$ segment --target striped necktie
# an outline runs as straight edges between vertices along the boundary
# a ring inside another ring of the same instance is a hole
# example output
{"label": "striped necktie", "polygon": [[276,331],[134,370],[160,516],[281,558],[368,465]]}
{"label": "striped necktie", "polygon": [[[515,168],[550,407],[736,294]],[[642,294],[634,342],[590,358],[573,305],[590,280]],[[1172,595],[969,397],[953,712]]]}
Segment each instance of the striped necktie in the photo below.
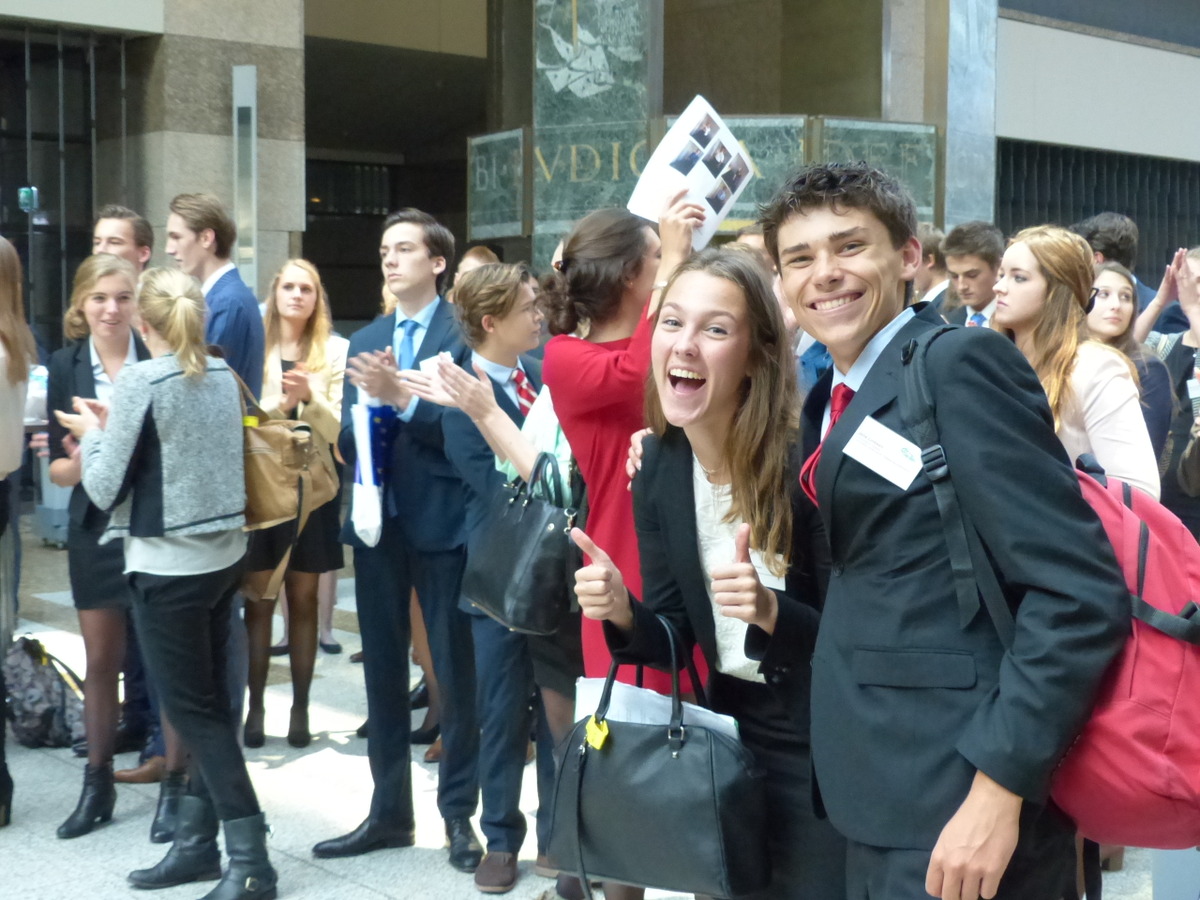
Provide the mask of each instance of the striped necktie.
{"label": "striped necktie", "polygon": [[515,384],[520,410],[523,416],[527,415],[537,396],[524,371],[517,367],[513,373],[513,380]]}

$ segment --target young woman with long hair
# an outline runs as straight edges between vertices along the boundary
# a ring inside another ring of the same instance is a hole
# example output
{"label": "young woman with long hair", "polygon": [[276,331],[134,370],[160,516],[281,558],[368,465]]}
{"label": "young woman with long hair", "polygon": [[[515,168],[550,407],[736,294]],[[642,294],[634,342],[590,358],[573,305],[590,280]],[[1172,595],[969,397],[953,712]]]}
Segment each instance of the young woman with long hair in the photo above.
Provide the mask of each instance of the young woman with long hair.
{"label": "young woman with long hair", "polygon": [[[80,447],[63,426],[51,418],[49,479],[61,487],[74,487],[69,504],[68,572],[85,648],[84,715],[88,749],[83,791],[74,812],[58,829],[59,838],[74,838],[90,832],[97,821],[108,822],[116,799],[112,766],[119,711],[118,684],[126,647],[126,626],[133,599],[124,575],[124,548],[121,540],[100,544],[109,516],[90,502],[80,482],[82,473]],[[85,259],[76,272],[69,308],[64,317],[64,332],[68,342],[51,356],[48,381],[48,408],[71,414],[74,397],[92,398],[107,403],[118,375],[125,366],[150,357],[133,327],[137,273],[131,262],[109,254],[96,254]]]}
{"label": "young woman with long hair", "polygon": [[[174,843],[160,864],[129,874],[135,887],[154,888],[220,878],[211,900],[274,900],[276,876],[265,849],[267,826],[245,766],[227,693],[225,651],[230,625],[230,607],[241,580],[246,541],[244,531],[243,401],[234,375],[224,360],[208,356],[204,328],[206,305],[198,281],[177,270],[158,268],[144,272],[138,286],[138,328],[152,359],[124,367],[116,381],[110,406],[76,397],[76,414],[56,413],[60,421],[82,445],[82,483],[93,503],[112,512],[101,542],[124,537],[126,574],[132,591],[135,621],[148,669],[160,691],[160,703],[191,753],[187,795],[181,799]],[[218,824],[223,823],[229,863],[223,874],[217,840]]]}
{"label": "young woman with long hair", "polygon": [[[15,248],[7,239],[0,237],[0,537],[4,532],[10,519],[9,474],[19,468],[24,447],[24,411],[30,367],[37,362],[36,342],[25,318],[22,287],[23,281],[21,262]],[[5,751],[5,727],[0,727],[0,827],[10,824],[14,786],[7,765]],[[2,668],[0,670],[0,697],[7,697]],[[11,634],[0,634],[4,647],[8,646]]]}
{"label": "young woman with long hair", "polygon": [[[334,445],[341,427],[341,405],[348,341],[333,334],[328,299],[317,269],[305,259],[291,259],[282,266],[273,281],[264,318],[265,342],[262,407],[272,417],[300,419],[311,425],[315,438]],[[338,538],[340,495],[313,511],[296,541],[287,565],[284,583],[288,607],[286,642],[290,657],[293,697],[287,741],[294,747],[305,747],[310,741],[308,705],[318,643],[318,591],[321,574],[343,568],[343,550]],[[250,650],[249,697],[243,743],[248,747],[261,747],[264,742],[264,690],[270,658],[270,642],[275,600],[261,598],[273,571],[291,544],[294,523],[286,523],[253,534],[247,558],[246,594],[251,600],[244,609]]]}
{"label": "young woman with long hair", "polygon": [[1081,237],[1057,226],[1038,226],[1023,230],[1011,239],[1002,259],[995,291],[997,305],[991,325],[1011,338],[1035,370],[1047,395],[1058,435],[1073,464],[1081,454],[1091,453],[1108,474],[1131,484],[1158,498],[1160,489],[1157,465],[1141,409],[1134,369],[1128,359],[1114,349],[1088,337],[1086,318],[1092,292],[1093,264],[1091,248]]}
{"label": "young woman with long hair", "polygon": [[806,667],[814,645],[828,555],[819,518],[798,484],[797,397],[790,341],[779,305],[759,264],[744,252],[707,250],[682,265],[665,288],[651,343],[652,369],[646,393],[647,418],[654,433],[644,440],[642,466],[633,483],[633,503],[641,560],[642,603],[635,602],[625,573],[600,544],[577,529],[573,535],[593,562],[576,573],[576,590],[585,618],[608,623],[609,648],[619,660],[666,667],[671,660],[670,639],[655,614],[670,621],[688,653],[699,645],[709,666],[709,699],[714,710],[736,717],[742,739],[766,772],[772,877],[760,897],[834,900],[845,896],[845,843],[827,822],[816,818],[811,806],[807,682],[800,692],[768,684],[756,656]]}
{"label": "young woman with long hair", "polygon": [[1115,348],[1128,357],[1135,367],[1140,390],[1142,411],[1156,459],[1161,460],[1170,426],[1174,405],[1169,372],[1164,363],[1156,356],[1145,349],[1134,337],[1137,314],[1137,286],[1133,274],[1120,263],[1108,261],[1096,265],[1093,283],[1094,298],[1093,307],[1087,316],[1087,327],[1091,338]]}

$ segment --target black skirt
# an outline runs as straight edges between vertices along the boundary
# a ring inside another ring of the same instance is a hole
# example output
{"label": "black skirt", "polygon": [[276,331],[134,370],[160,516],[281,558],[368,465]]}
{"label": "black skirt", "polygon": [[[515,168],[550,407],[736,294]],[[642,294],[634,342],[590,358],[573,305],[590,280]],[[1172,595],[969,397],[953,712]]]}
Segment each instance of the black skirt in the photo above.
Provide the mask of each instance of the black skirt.
{"label": "black skirt", "polygon": [[573,700],[575,696],[576,680],[583,675],[583,663],[581,625],[581,613],[577,609],[565,617],[557,632],[551,635],[529,635],[527,641],[533,667],[534,681],[537,687],[550,689]]}
{"label": "black skirt", "polygon": [[[339,540],[341,499],[340,478],[338,492],[334,498],[312,512],[293,549],[288,566],[289,571],[318,574],[342,569],[344,565],[343,546]],[[295,522],[291,521],[268,528],[250,532],[245,568],[248,572],[273,570],[283,557],[294,535]]]}
{"label": "black skirt", "polygon": [[131,608],[132,596],[124,571],[125,560],[122,540],[115,540],[103,545],[98,544],[101,532],[89,530],[72,523],[68,527],[67,547],[69,580],[76,610],[113,609],[127,610]]}

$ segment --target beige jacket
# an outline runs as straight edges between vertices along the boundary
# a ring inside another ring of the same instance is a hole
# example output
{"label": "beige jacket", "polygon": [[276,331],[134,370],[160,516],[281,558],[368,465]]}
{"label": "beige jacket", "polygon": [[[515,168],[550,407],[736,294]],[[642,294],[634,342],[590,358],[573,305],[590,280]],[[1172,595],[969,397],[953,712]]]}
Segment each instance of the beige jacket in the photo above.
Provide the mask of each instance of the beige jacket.
{"label": "beige jacket", "polygon": [[[341,407],[349,341],[342,337],[331,334],[327,346],[328,369],[310,374],[311,402],[299,404],[297,415],[299,419],[310,424],[315,432],[331,444],[335,444],[341,429]],[[264,370],[263,393],[260,406],[274,418],[286,418],[280,407],[283,401],[281,358],[279,346],[267,347]]]}

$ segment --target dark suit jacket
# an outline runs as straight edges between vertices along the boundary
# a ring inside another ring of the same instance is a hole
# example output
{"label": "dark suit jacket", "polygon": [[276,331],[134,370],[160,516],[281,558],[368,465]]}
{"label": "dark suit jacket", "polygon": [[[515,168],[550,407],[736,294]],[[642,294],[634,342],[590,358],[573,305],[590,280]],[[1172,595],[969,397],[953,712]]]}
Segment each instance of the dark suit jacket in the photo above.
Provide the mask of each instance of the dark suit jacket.
{"label": "dark suit jacket", "polygon": [[[425,551],[449,550],[462,546],[466,541],[464,485],[446,456],[443,430],[444,408],[433,403],[418,401],[411,421],[399,423],[393,447],[390,479],[386,487],[391,503],[385,496],[385,510],[394,509],[401,532],[412,547]],[[414,365],[443,351],[450,352],[459,365],[469,353],[462,341],[452,306],[442,300],[435,311],[414,361]],[[387,349],[392,346],[395,313],[378,318],[351,336],[348,360],[363,352]],[[344,389],[339,447],[347,464],[353,466],[356,456],[350,410],[358,400],[356,388],[347,376]],[[351,516],[347,515],[340,538],[343,542],[361,550],[365,547],[354,532]]]}
{"label": "dark suit jacket", "polygon": [[[832,568],[814,659],[812,690],[813,760],[822,800],[835,827],[851,839],[874,846],[929,849],[964,798],[977,768],[1031,802],[1045,801],[1052,772],[1089,712],[1096,686],[1129,631],[1129,598],[1102,526],[1083,498],[1054,428],[1045,397],[1033,370],[1008,339],[991,329],[958,329],[937,340],[927,358],[940,436],[965,516],[974,523],[998,573],[1016,620],[1015,645],[1006,653],[985,610],[962,622],[931,482],[920,472],[905,492],[842,452],[867,415],[907,437],[898,407],[903,349],[915,334],[941,323],[927,307],[890,341],[826,440],[816,478],[818,504],[829,537]],[[816,448],[832,378],[816,386],[803,411],[805,451]]]}
{"label": "dark suit jacket", "polygon": [[[51,461],[66,458],[68,454],[61,443],[68,433],[53,414],[54,409],[73,413],[72,397],[93,398],[97,397],[88,339],[84,338],[67,344],[52,354],[48,368],[47,402],[49,410],[49,447]],[[68,507],[69,522],[73,525],[97,532],[102,531],[107,523],[107,514],[91,503],[83,487],[81,483],[73,488]],[[133,336],[138,361],[149,359],[150,353],[135,332]]]}
{"label": "dark suit jacket", "polygon": [[263,323],[254,292],[243,282],[236,269],[221,276],[205,297],[208,313],[206,324],[206,342],[220,347],[228,364],[245,382],[255,397],[261,396],[264,364],[265,343]]}
{"label": "dark suit jacket", "polygon": [[[465,485],[467,547],[469,556],[474,545],[480,539],[492,498],[504,485],[508,479],[497,469],[495,454],[477,427],[467,415],[460,410],[451,408],[445,411],[443,421],[447,457]],[[499,384],[493,380],[492,385],[497,403],[515,424],[521,426],[525,417]],[[523,354],[521,363],[534,390],[541,391],[541,362]],[[465,603],[462,608],[470,613],[484,615],[477,608]],[[470,367],[471,358],[469,352],[463,363],[464,368],[473,373]]]}
{"label": "dark suit jacket", "polygon": [[[708,574],[703,568],[698,548],[693,481],[693,455],[684,431],[670,426],[661,438],[650,436],[643,441],[643,465],[633,483],[635,518],[643,579],[644,603],[633,603],[634,629],[628,636],[606,623],[605,631],[611,651],[624,662],[638,662],[669,669],[670,653],[665,631],[655,619],[656,613],[670,620],[689,652],[698,643],[712,672],[716,672],[717,650],[712,606],[707,591]],[[800,734],[808,734],[808,672],[819,619],[820,598],[828,563],[827,547],[819,517],[798,486],[799,462],[796,458],[788,481],[792,484],[793,532],[792,562],[785,580],[786,591],[779,592],[779,618],[771,640],[759,628],[749,629],[746,649],[751,658],[763,658],[761,669],[769,685],[792,711]]]}

